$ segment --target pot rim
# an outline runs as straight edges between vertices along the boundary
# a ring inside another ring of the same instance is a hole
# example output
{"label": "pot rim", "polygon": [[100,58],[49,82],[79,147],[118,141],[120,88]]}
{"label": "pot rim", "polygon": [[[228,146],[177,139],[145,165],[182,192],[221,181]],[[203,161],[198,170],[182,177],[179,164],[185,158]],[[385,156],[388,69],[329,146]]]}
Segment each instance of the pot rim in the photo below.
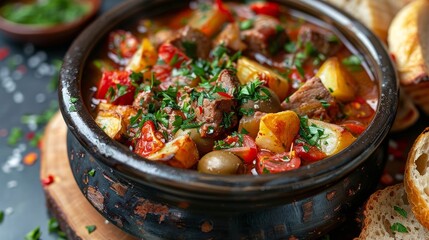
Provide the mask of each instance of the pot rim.
{"label": "pot rim", "polygon": [[[150,186],[177,196],[185,196],[201,199],[222,195],[222,199],[235,200],[252,199],[256,201],[262,201],[278,197],[278,193],[291,196],[295,193],[323,187],[345,176],[352,171],[368,158],[381,144],[390,130],[395,117],[398,104],[399,88],[395,69],[386,48],[375,35],[354,18],[334,7],[322,1],[302,0],[302,1],[284,0],[276,1],[298,11],[311,10],[313,14],[329,24],[333,24],[339,33],[346,35],[348,39],[353,38],[360,46],[356,46],[360,53],[365,52],[364,57],[375,78],[379,83],[379,96],[376,114],[372,122],[364,133],[346,149],[335,155],[324,160],[285,173],[254,176],[249,175],[223,176],[203,174],[196,171],[179,169],[147,160],[132,152],[125,146],[108,137],[96,124],[84,103],[81,87],[83,72],[86,61],[98,42],[109,32],[121,22],[139,12],[150,10],[148,15],[153,15],[173,9],[180,5],[182,1],[172,1],[164,0],[158,1],[128,0],[100,17],[81,33],[68,50],[61,69],[59,91],[60,109],[70,131],[93,157],[103,164],[115,170],[124,177],[135,181],[146,186]],[[78,98],[78,102],[72,103],[71,98]],[[74,112],[68,111],[72,107],[76,108]],[[163,10],[158,8],[162,4]]]}

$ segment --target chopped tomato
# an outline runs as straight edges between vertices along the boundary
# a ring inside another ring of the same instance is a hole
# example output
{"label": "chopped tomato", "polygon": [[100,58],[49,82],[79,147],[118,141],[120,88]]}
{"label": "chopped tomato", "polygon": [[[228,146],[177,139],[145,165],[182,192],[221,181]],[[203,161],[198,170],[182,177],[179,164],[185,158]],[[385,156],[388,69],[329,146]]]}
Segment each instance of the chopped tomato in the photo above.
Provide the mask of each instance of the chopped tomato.
{"label": "chopped tomato", "polygon": [[144,123],[142,128],[140,137],[137,141],[136,145],[135,146],[134,152],[144,157],[146,157],[160,150],[164,147],[165,143],[161,140],[163,139],[161,132],[156,131],[155,126],[153,122],[149,120]]}
{"label": "chopped tomato", "polygon": [[121,71],[104,71],[98,87],[98,90],[95,96],[95,98],[108,100],[111,103],[118,105],[131,105],[133,101],[134,97],[135,87],[132,85],[130,77],[130,72],[126,71]]}
{"label": "chopped tomato", "polygon": [[[257,147],[255,142],[252,137],[251,137],[247,135],[243,134],[242,142],[242,146],[230,148],[225,150],[233,153],[239,157],[246,163],[252,163],[252,161],[256,159],[257,151]],[[229,136],[224,140],[227,144],[232,145],[234,145],[234,143],[238,143],[240,140],[238,136]]]}
{"label": "chopped tomato", "polygon": [[234,18],[232,14],[229,9],[227,9],[224,5],[222,0],[216,0],[216,5],[219,11],[227,17],[228,21],[233,22],[234,22]]}
{"label": "chopped tomato", "polygon": [[310,163],[318,161],[323,159],[327,157],[326,154],[319,149],[315,146],[313,146],[306,144],[301,143],[296,145],[293,148],[296,153],[296,155],[300,158],[305,162]]}
{"label": "chopped tomato", "polygon": [[263,150],[257,154],[256,170],[259,174],[272,173],[278,173],[288,171],[299,168],[301,164],[301,160],[294,152],[290,153],[288,152],[276,154],[269,151],[265,151]]}
{"label": "chopped tomato", "polygon": [[343,126],[345,128],[355,136],[356,136],[360,135],[364,130],[365,132],[366,127],[364,124],[358,121],[352,120],[347,120],[340,125]]}
{"label": "chopped tomato", "polygon": [[250,4],[250,6],[251,10],[255,12],[257,14],[268,15],[274,17],[278,17],[280,13],[280,8],[278,4],[277,3],[267,2],[257,2]]}
{"label": "chopped tomato", "polygon": [[364,124],[368,124],[372,119],[375,113],[374,109],[362,98],[358,96],[355,100],[345,105],[343,110],[347,117],[347,120],[355,120],[363,123]]}
{"label": "chopped tomato", "polygon": [[120,63],[122,58],[123,59],[128,59],[132,57],[137,50],[139,46],[139,42],[137,38],[130,32],[122,30],[118,30],[111,33],[110,32],[108,46],[109,52],[113,58],[114,62]]}
{"label": "chopped tomato", "polygon": [[159,48],[158,55],[159,53],[159,58],[160,58],[167,64],[172,67],[179,68],[184,61],[188,61],[190,59],[183,52],[176,47],[170,43],[163,43]]}
{"label": "chopped tomato", "polygon": [[161,65],[157,65],[159,64],[153,66],[152,71],[153,72],[157,80],[161,81],[162,82],[168,81],[171,75],[172,69],[172,67],[168,65],[165,64]]}

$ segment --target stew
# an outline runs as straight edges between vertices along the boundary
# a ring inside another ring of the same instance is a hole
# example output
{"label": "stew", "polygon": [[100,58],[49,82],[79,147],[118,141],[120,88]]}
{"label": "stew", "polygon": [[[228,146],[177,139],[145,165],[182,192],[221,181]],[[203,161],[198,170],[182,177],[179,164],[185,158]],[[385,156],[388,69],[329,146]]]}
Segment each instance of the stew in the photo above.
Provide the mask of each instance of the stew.
{"label": "stew", "polygon": [[325,28],[289,13],[288,9],[276,3],[264,2],[238,3],[217,1],[211,2],[203,1],[191,2],[188,8],[176,13],[154,19],[142,19],[131,29],[118,29],[110,33],[106,41],[106,46],[94,62],[99,79],[93,101],[96,105],[95,120],[107,135],[127,146],[130,150],[147,159],[179,168],[192,169],[209,174],[262,174],[288,171],[322,160],[343,150],[364,132],[374,116],[378,98],[378,88],[365,69],[361,56],[352,53],[352,48],[333,29]]}

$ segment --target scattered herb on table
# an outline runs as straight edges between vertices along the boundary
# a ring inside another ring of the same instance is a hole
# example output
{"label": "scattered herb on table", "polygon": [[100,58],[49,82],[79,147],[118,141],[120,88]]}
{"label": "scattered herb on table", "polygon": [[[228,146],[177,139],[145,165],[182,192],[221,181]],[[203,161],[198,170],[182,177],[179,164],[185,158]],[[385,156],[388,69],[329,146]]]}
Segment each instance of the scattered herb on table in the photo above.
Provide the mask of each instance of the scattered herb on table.
{"label": "scattered herb on table", "polygon": [[2,211],[0,211],[0,224],[3,222],[4,218],[4,212]]}
{"label": "scattered herb on table", "polygon": [[54,233],[58,235],[58,240],[63,240],[67,239],[66,235],[62,230],[61,232],[60,226],[58,222],[55,218],[51,218],[48,223],[48,229],[49,233]]}
{"label": "scattered herb on table", "polygon": [[9,136],[7,141],[9,145],[13,146],[17,144],[21,139],[23,136],[23,132],[21,128],[15,127],[16,128],[12,128]]}
{"label": "scattered herb on table", "polygon": [[93,177],[94,176],[96,172],[95,169],[91,169],[88,173],[89,176]]}
{"label": "scattered herb on table", "polygon": [[90,234],[96,230],[96,226],[94,225],[89,225],[85,227],[87,230],[89,234]]}
{"label": "scattered herb on table", "polygon": [[48,86],[48,90],[49,92],[53,92],[57,90],[59,82],[59,74],[62,63],[62,61],[57,59],[56,59],[52,61],[52,63],[55,69],[55,73],[50,82]]}
{"label": "scattered herb on table", "polygon": [[6,4],[5,6],[0,9],[0,14],[9,21],[21,24],[38,25],[46,26],[71,22],[85,15],[90,9],[90,4],[81,4],[74,0],[47,0],[45,1],[35,1],[29,4],[15,3]]}
{"label": "scattered herb on table", "polygon": [[38,227],[28,233],[25,237],[25,240],[39,240],[42,234],[41,230],[40,232],[40,227]]}

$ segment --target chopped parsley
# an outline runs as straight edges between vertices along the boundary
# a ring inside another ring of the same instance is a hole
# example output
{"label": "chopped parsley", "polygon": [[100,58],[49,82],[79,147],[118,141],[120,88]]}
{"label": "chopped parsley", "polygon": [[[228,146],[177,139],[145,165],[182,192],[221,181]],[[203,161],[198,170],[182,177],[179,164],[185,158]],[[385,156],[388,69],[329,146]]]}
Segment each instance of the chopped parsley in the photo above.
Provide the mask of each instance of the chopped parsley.
{"label": "chopped parsley", "polygon": [[239,26],[240,30],[247,30],[252,28],[253,26],[254,20],[252,19],[248,19],[243,21],[241,21]]}
{"label": "chopped parsley", "polygon": [[128,86],[126,85],[116,84],[116,86],[114,87],[109,87],[109,88],[107,92],[105,97],[111,101],[109,102],[113,102],[115,101],[119,98],[127,94]]}
{"label": "chopped parsley", "polygon": [[4,212],[2,211],[0,211],[0,224],[3,222],[4,218]]}
{"label": "chopped parsley", "polygon": [[143,79],[143,73],[141,72],[135,72],[133,70],[129,76],[130,79],[132,84],[135,86],[137,86]]}
{"label": "chopped parsley", "polygon": [[21,140],[23,136],[23,132],[21,128],[15,127],[13,128],[12,128],[8,138],[7,142],[10,146],[14,146],[15,145]]}
{"label": "chopped parsley", "polygon": [[42,234],[40,230],[40,227],[38,227],[34,229],[28,233],[27,234],[25,237],[25,240],[39,240]]}
{"label": "chopped parsley", "polygon": [[397,223],[392,224],[392,226],[390,228],[393,232],[408,233],[408,229],[402,224],[397,222]]}
{"label": "chopped parsley", "polygon": [[92,177],[95,175],[96,171],[95,169],[90,169],[92,170],[88,171],[88,175]]}
{"label": "chopped parsley", "polygon": [[221,124],[222,127],[227,128],[227,129],[231,127],[233,122],[234,112],[230,112],[228,113],[224,112],[223,115],[223,116]]}
{"label": "chopped parsley", "polygon": [[309,125],[308,118],[308,116],[304,116],[300,117],[300,128],[299,133],[304,142],[310,144],[308,145],[320,147],[320,140],[326,137],[324,133],[324,129],[314,124]]}
{"label": "chopped parsley", "polygon": [[396,206],[393,207],[395,211],[405,218],[407,218],[407,212],[403,209],[398,206],[394,205]]}
{"label": "chopped parsley", "polygon": [[322,106],[322,107],[326,109],[330,107],[330,103],[325,100],[321,99],[323,100],[319,100]]}
{"label": "chopped parsley", "polygon": [[226,139],[222,140],[215,141],[214,148],[216,150],[227,149],[239,147],[243,147],[244,138],[243,135],[245,134],[241,133],[233,132],[232,135],[227,137]]}
{"label": "chopped parsley", "polygon": [[185,41],[182,44],[182,45],[185,50],[185,54],[189,57],[193,59],[196,59],[197,57],[197,46],[195,42]]}
{"label": "chopped parsley", "polygon": [[342,62],[342,64],[346,66],[348,68],[353,71],[358,71],[362,69],[362,60],[360,56],[352,55],[348,57],[343,59]]}
{"label": "chopped parsley", "polygon": [[257,101],[260,100],[269,100],[271,96],[271,94],[268,89],[262,87],[264,83],[258,79],[248,82],[248,83],[240,88],[237,99],[243,103],[245,103],[249,100]]}
{"label": "chopped parsley", "polygon": [[89,225],[85,227],[87,229],[88,233],[89,234],[93,233],[96,229],[96,226],[94,225]]}
{"label": "chopped parsley", "polygon": [[287,52],[290,53],[295,53],[297,51],[297,47],[295,42],[291,41],[287,43],[286,43],[284,47]]}

